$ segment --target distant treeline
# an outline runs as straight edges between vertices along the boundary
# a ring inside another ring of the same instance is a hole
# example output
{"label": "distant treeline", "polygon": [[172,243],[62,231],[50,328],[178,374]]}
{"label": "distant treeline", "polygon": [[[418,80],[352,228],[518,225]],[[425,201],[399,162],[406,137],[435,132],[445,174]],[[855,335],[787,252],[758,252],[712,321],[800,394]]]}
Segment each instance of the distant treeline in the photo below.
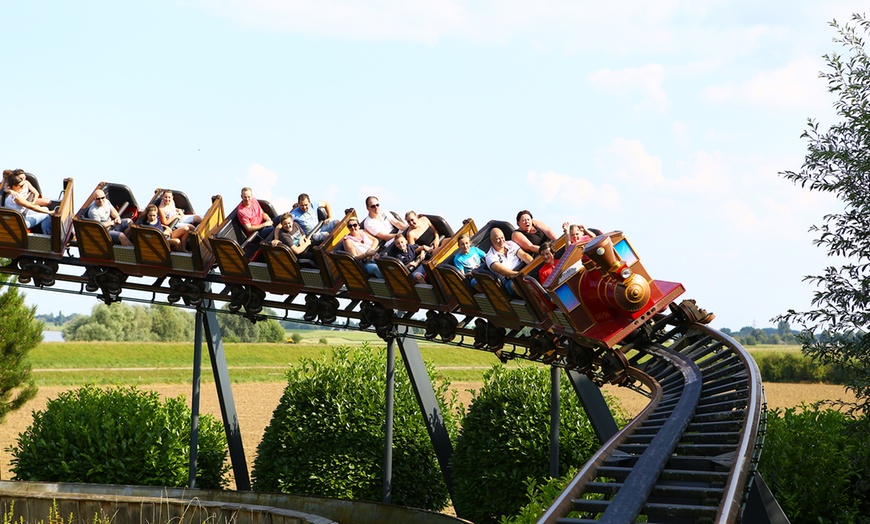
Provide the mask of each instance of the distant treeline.
{"label": "distant treeline", "polygon": [[745,346],[760,345],[794,345],[799,343],[796,337],[798,331],[793,331],[787,322],[781,321],[776,327],[760,328],[746,326],[737,331],[733,331],[728,328],[721,328],[720,331],[730,336]]}

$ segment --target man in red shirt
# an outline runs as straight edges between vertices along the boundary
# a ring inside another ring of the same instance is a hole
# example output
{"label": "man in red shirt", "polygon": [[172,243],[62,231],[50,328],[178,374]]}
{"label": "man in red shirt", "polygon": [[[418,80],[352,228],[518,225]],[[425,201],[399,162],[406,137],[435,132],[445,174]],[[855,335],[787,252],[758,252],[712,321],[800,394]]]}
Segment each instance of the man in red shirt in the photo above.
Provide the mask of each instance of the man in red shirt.
{"label": "man in red shirt", "polygon": [[[241,201],[237,208],[237,217],[242,227],[248,236],[256,232],[261,241],[266,239],[274,229],[272,220],[267,213],[263,211],[257,199],[254,198],[251,188],[246,187],[241,190]],[[254,240],[252,244],[258,243]]]}

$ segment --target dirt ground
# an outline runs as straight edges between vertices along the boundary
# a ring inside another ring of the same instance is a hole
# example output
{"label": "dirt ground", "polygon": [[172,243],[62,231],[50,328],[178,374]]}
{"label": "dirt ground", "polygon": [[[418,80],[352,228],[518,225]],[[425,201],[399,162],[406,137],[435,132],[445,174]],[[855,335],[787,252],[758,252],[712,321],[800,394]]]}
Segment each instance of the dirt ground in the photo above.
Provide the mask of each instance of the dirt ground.
{"label": "dirt ground", "polygon": [[[233,395],[238,415],[248,468],[252,467],[256,454],[256,448],[284,389],[284,383],[243,383],[232,385]],[[44,409],[48,399],[54,398],[68,387],[41,387],[36,397],[26,404],[21,410],[11,413],[0,427],[0,479],[11,479],[10,454],[6,449],[15,444],[18,434],[24,431],[32,421],[32,411]],[[845,394],[842,386],[814,384],[782,384],[773,383],[764,385],[769,408],[785,408],[824,399],[853,400]],[[639,412],[646,404],[646,399],[638,394],[624,388],[606,387],[606,391],[620,399],[624,407],[632,414]],[[200,413],[210,413],[220,420],[220,408],[213,384],[202,384]],[[189,399],[191,395],[191,385],[142,385],[142,389],[153,390],[166,397],[184,396]],[[459,400],[467,406],[470,402],[469,389],[480,389],[481,383],[462,382],[452,384],[459,394]]]}

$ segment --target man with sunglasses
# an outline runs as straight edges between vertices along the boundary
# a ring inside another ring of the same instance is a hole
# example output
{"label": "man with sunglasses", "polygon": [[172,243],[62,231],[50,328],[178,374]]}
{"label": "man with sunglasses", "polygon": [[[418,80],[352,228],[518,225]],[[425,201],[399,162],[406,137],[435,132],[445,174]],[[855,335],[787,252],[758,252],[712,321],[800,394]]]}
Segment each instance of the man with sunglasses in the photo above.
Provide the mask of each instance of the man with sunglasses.
{"label": "man with sunglasses", "polygon": [[404,221],[390,213],[381,210],[378,197],[370,196],[366,200],[366,207],[368,211],[368,217],[363,221],[363,226],[366,231],[373,236],[385,242],[384,247],[390,247],[396,237],[402,235],[402,233],[408,226]]}
{"label": "man with sunglasses", "polygon": [[116,244],[133,245],[127,241],[125,236],[122,243],[122,232],[127,229],[130,223],[130,219],[122,219],[116,209],[108,199],[103,189],[96,189],[93,195],[93,201],[87,209],[87,218],[100,222],[107,230],[112,241]]}

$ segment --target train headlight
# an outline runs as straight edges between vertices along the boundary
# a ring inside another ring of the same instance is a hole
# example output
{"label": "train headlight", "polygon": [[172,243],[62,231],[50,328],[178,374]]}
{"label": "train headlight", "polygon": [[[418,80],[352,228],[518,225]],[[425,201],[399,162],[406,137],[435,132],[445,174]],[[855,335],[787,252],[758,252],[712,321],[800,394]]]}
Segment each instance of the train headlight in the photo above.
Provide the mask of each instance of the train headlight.
{"label": "train headlight", "polygon": [[620,274],[623,279],[628,279],[632,274],[632,273],[630,269],[626,267],[627,268],[623,268]]}

